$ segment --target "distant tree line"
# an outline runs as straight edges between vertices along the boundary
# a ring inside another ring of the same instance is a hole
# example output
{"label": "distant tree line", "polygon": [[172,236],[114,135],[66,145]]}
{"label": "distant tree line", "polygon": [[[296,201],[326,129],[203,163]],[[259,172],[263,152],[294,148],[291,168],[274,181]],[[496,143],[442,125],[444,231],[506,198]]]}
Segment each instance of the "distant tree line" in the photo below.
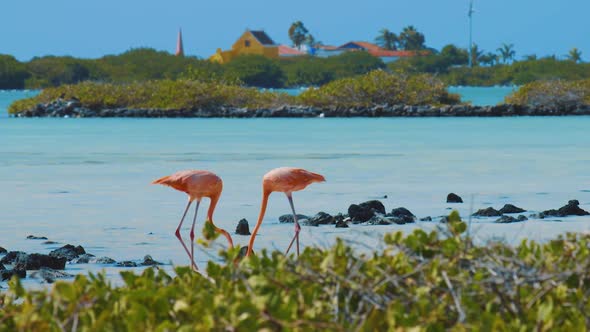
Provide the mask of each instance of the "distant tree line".
{"label": "distant tree line", "polygon": [[[516,53],[512,44],[503,44],[494,52],[485,52],[473,44],[472,53],[474,68],[468,68],[469,53],[466,49],[450,44],[439,50],[425,47],[424,36],[413,27],[407,27],[398,35],[392,36],[390,31],[383,28],[376,39],[383,47],[391,49],[428,49],[428,55],[403,58],[386,65],[381,59],[372,56],[366,52],[349,52],[336,56],[325,58],[303,56],[277,60],[253,55],[239,57],[227,64],[222,65],[194,57],[178,57],[169,53],[147,48],[133,49],[118,55],[110,55],[95,59],[81,59],[64,56],[52,56],[36,57],[27,62],[21,62],[10,55],[0,55],[0,89],[42,88],[86,81],[120,83],[167,79],[172,80],[184,79],[202,81],[217,81],[225,83],[270,88],[306,86],[320,86],[335,80],[364,74],[376,69],[407,74],[433,73],[448,85],[490,85],[523,84],[538,80],[556,79],[575,80],[590,78],[590,64],[582,62],[582,53],[574,47],[563,61],[555,56],[539,58],[533,55],[527,55],[516,61]],[[305,27],[296,25],[292,32],[305,36],[296,40],[303,43],[312,37]]]}
{"label": "distant tree line", "polygon": [[576,80],[590,78],[590,64],[582,62],[581,52],[574,47],[564,59],[559,59],[556,55],[539,58],[535,55],[524,55],[521,60],[517,60],[514,44],[503,44],[493,52],[486,52],[474,44],[471,51],[473,67],[468,67],[469,59],[468,49],[460,48],[452,44],[444,46],[440,51],[432,49],[429,55],[402,59],[388,64],[388,69],[395,72],[414,73],[428,73],[435,74],[449,85],[467,85],[480,86],[503,85],[520,85],[539,80],[551,80],[555,79]]}
{"label": "distant tree line", "polygon": [[119,55],[110,55],[97,59],[81,59],[64,56],[53,56],[37,57],[27,62],[20,62],[10,55],[0,55],[0,89],[42,88],[89,81],[116,83],[126,83],[142,81],[168,79],[172,80],[183,79],[206,81],[221,81],[231,84],[240,83],[250,86],[273,88],[297,86],[321,85],[336,79],[363,74],[375,69],[385,68],[385,64],[380,60],[364,52],[352,52],[329,58],[302,57],[295,59],[276,60],[254,55],[241,56],[228,64],[222,65],[194,57],[178,57],[168,53],[146,48],[130,50]]}

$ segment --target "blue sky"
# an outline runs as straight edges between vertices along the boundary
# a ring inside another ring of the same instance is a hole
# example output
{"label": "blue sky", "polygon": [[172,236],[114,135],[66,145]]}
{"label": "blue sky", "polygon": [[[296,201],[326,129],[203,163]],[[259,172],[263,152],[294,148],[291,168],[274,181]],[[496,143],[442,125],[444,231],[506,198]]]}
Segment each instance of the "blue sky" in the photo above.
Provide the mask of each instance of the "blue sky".
{"label": "blue sky", "polygon": [[[186,53],[206,57],[214,53],[217,46],[226,50],[245,29],[264,29],[276,42],[288,43],[287,29],[294,20],[301,20],[316,38],[326,44],[339,45],[351,40],[373,41],[379,30],[384,27],[398,33],[404,26],[412,25],[425,34],[427,45],[439,49],[450,42],[465,48],[468,42],[467,8],[469,0],[340,0],[303,0],[286,2],[265,0],[234,1],[170,0],[166,1],[140,0],[113,0],[93,1],[71,0],[5,1],[0,7],[0,53],[14,54],[19,60],[27,60],[34,56],[49,55],[71,55],[76,57],[95,58],[107,54],[117,54],[135,47],[149,47],[174,52],[178,28],[182,26]],[[474,29],[474,42],[486,51],[494,51],[503,43],[513,43],[518,58],[528,54],[564,56],[573,47],[580,49],[584,60],[590,60],[590,25],[587,16],[590,11],[590,0],[475,0]]]}

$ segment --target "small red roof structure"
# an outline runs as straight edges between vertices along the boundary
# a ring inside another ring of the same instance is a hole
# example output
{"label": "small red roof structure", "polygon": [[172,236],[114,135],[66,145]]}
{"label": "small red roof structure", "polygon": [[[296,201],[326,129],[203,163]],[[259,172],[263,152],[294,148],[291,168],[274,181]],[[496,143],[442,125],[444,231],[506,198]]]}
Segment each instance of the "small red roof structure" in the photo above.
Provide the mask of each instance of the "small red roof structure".
{"label": "small red roof structure", "polygon": [[290,47],[285,45],[280,45],[278,46],[279,56],[299,56],[306,55],[306,53]]}
{"label": "small red roof structure", "polygon": [[183,42],[182,37],[182,32],[180,28],[179,31],[177,41],[177,45],[175,55],[178,56],[184,56]]}
{"label": "small red roof structure", "polygon": [[361,50],[366,51],[370,54],[376,57],[411,57],[419,55],[428,55],[429,51],[426,50],[422,51],[416,51],[394,50],[387,50],[375,44],[367,42],[359,41],[353,41],[340,46],[339,49],[357,50]]}
{"label": "small red roof structure", "polygon": [[319,49],[330,51],[338,50],[339,48],[340,47],[329,45],[316,45],[318,46],[314,46],[314,48]]}

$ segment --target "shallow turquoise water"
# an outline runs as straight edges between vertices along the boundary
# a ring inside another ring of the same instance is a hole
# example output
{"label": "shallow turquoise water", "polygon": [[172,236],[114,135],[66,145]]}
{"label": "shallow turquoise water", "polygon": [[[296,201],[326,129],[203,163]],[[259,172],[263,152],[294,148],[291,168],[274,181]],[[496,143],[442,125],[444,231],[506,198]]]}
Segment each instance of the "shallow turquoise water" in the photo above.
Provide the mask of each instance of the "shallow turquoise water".
{"label": "shallow turquoise water", "polygon": [[[468,102],[474,105],[481,106],[495,105],[504,102],[505,97],[515,91],[518,87],[506,86],[482,87],[474,87],[454,86],[449,88],[449,91],[453,93],[458,93],[461,97],[461,101]],[[293,95],[297,95],[305,91],[305,88],[296,88],[292,89],[275,89],[274,91],[284,92]]]}
{"label": "shallow turquoise water", "polygon": [[[584,209],[590,210],[590,117],[515,117],[508,118],[272,119],[0,119],[0,226],[4,235],[0,245],[11,250],[46,252],[52,248],[24,238],[29,234],[43,235],[61,243],[83,244],[93,254],[120,259],[141,259],[147,252],[159,260],[185,264],[186,258],[173,234],[186,201],[185,195],[168,188],[148,184],[154,179],[182,169],[209,169],[224,179],[224,191],[214,219],[219,225],[233,232],[239,219],[246,217],[252,228],[258,214],[263,173],[280,166],[302,167],[325,175],[328,182],[314,185],[294,195],[296,211],[305,214],[346,212],[349,204],[387,195],[383,201],[387,209],[404,206],[420,217],[448,214],[445,196],[455,191],[476,209],[512,203],[533,211],[560,207],[570,199],[579,199]],[[513,225],[497,225],[486,219],[476,221],[474,227],[481,240],[499,236],[515,241],[525,236],[542,240],[567,231],[590,231],[590,218],[581,217],[562,222],[533,220]],[[383,232],[399,229],[408,231],[415,227],[434,228],[434,223],[420,223],[413,225],[372,227],[358,226],[349,229],[336,229],[332,227],[304,228],[301,242],[306,245],[328,245],[337,236],[358,240],[361,233],[373,239]],[[293,225],[278,225],[277,217],[290,211],[284,196],[276,194],[271,197],[267,216],[255,246],[285,249]],[[201,264],[215,255],[215,249],[203,250],[197,259]],[[465,216],[470,213],[470,204],[453,205]],[[202,226],[207,202],[199,214],[198,229]],[[249,237],[235,236],[235,243],[245,244]]]}
{"label": "shallow turquoise water", "polygon": [[481,106],[497,105],[504,102],[505,97],[518,89],[516,86],[499,86],[495,87],[450,87],[448,92],[457,93],[460,95],[463,102],[469,102],[474,105]]}

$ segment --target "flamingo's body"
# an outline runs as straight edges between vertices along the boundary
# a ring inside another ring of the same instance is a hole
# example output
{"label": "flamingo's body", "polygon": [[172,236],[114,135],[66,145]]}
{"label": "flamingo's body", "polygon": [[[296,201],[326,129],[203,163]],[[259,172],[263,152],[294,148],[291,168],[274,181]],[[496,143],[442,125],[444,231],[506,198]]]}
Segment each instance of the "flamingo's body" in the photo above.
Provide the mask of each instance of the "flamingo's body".
{"label": "flamingo's body", "polygon": [[[230,247],[233,247],[233,242],[228,232],[220,228],[216,227],[213,223],[213,214],[217,203],[221,195],[223,183],[220,177],[211,172],[203,170],[185,170],[163,177],[152,182],[152,184],[160,184],[171,187],[177,190],[184,192],[189,196],[188,203],[175,233],[190,258],[193,267],[197,268],[194,259],[194,231],[197,213],[202,198],[207,197],[210,201],[206,222],[210,222],[213,226],[216,232],[223,234],[228,240]],[[191,244],[191,250],[189,251],[180,234],[180,230],[189,208],[193,201],[197,202],[190,234]]]}
{"label": "flamingo's body", "polygon": [[254,240],[264,217],[266,211],[268,199],[272,192],[281,192],[285,193],[290,203],[294,219],[295,227],[295,234],[287,250],[287,254],[295,240],[296,241],[297,255],[299,255],[299,236],[300,228],[295,211],[292,198],[292,192],[302,190],[312,183],[317,182],[323,182],[326,180],[322,175],[298,168],[286,167],[282,167],[271,170],[263,176],[263,194],[259,218],[250,238],[246,257],[252,253]]}

